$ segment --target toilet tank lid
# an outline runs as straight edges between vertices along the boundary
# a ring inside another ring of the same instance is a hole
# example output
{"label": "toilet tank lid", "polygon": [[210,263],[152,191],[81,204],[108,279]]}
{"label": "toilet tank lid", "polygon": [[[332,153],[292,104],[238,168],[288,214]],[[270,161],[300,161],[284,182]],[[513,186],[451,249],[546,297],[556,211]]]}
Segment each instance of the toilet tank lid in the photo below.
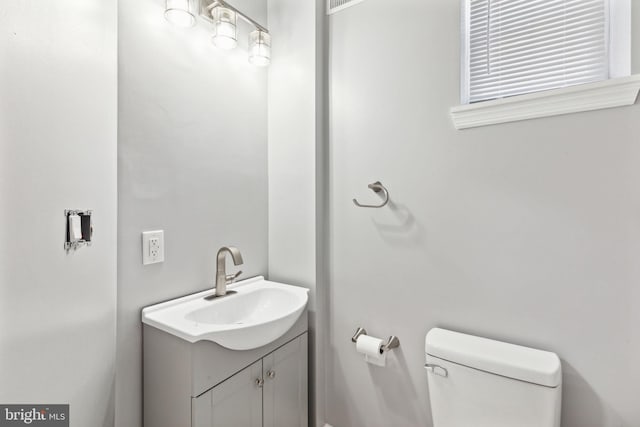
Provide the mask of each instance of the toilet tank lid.
{"label": "toilet tank lid", "polygon": [[561,366],[559,357],[554,353],[460,333],[438,328],[434,328],[427,333],[425,341],[425,351],[429,355],[455,363],[480,370],[510,378],[550,387],[558,387],[561,383]]}

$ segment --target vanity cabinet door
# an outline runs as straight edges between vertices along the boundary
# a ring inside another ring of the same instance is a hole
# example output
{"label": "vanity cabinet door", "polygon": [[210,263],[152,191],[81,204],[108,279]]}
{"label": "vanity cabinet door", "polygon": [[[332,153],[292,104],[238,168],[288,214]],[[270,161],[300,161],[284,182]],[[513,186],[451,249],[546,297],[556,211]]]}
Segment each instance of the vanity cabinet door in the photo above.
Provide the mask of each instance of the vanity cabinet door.
{"label": "vanity cabinet door", "polygon": [[239,372],[192,401],[192,427],[262,427],[262,389],[263,385],[262,366],[262,359]]}
{"label": "vanity cabinet door", "polygon": [[264,387],[263,403],[264,427],[308,427],[307,346],[307,335],[306,333],[266,356],[263,360]]}

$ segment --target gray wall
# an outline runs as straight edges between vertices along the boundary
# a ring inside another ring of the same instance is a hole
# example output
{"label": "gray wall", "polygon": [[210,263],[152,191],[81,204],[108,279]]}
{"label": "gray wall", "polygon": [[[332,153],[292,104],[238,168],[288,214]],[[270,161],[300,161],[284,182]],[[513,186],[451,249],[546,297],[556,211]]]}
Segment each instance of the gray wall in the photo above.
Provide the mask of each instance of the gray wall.
{"label": "gray wall", "polygon": [[[424,333],[437,326],[558,352],[563,361],[565,387],[563,421],[565,427],[640,426],[640,336],[637,330],[640,320],[640,187],[640,105],[455,132],[447,110],[459,102],[459,1],[447,0],[398,0],[391,7],[384,0],[368,0],[330,18],[330,246],[331,278],[329,372],[327,421],[336,427],[431,426],[424,362]],[[365,364],[348,339],[358,325],[379,336],[398,335],[402,343],[384,370]],[[379,179],[389,188],[394,203],[382,210],[356,209],[351,202],[351,197],[374,200],[365,185]],[[640,72],[640,1],[634,0],[634,72]]]}
{"label": "gray wall", "polygon": [[[70,403],[71,427],[113,427],[113,398],[115,374],[116,282],[116,161],[117,146],[116,1],[100,0],[43,2],[30,0],[0,1],[0,403],[37,404]],[[95,233],[93,245],[68,254],[63,249],[65,226],[64,209],[94,209]]]}
{"label": "gray wall", "polygon": [[[223,245],[237,245],[244,256],[244,277],[267,273],[267,70],[252,67],[247,61],[246,43],[247,27],[240,26],[240,48],[230,52],[217,50],[210,42],[211,27],[201,22],[196,28],[185,30],[174,28],[163,19],[163,1],[159,0],[120,1],[119,20],[119,132],[118,331],[118,367],[116,400],[116,426],[137,427],[141,425],[141,338],[140,311],[144,306],[212,287],[214,280],[216,250]],[[147,266],[141,264],[141,231],[165,229],[165,263]],[[243,0],[233,4],[262,22],[266,22],[267,13],[265,0]]]}
{"label": "gray wall", "polygon": [[269,156],[269,275],[273,280],[284,280],[310,288],[312,304],[315,299],[316,261],[316,128],[316,35],[315,30],[316,12],[315,1],[301,2],[297,0],[269,0],[269,29],[274,41],[272,63],[269,70]]}
{"label": "gray wall", "polygon": [[322,260],[324,231],[320,221],[325,217],[319,209],[324,192],[322,186],[323,166],[317,152],[322,143],[323,120],[322,101],[324,94],[322,82],[324,67],[322,38],[325,0],[268,0],[269,29],[274,41],[268,82],[269,92],[268,106],[269,140],[268,158],[269,168],[269,279],[306,287],[310,289],[309,305],[311,398],[310,417],[322,426],[324,418],[324,346],[320,344],[327,329],[316,325],[326,325],[325,309],[326,289],[322,275],[324,265]]}

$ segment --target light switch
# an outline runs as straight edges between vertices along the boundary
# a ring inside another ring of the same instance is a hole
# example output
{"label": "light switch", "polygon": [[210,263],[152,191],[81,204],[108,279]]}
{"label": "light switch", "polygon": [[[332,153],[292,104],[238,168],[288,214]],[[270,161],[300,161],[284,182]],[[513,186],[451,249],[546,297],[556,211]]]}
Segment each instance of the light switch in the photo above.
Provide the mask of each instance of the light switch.
{"label": "light switch", "polygon": [[164,262],[164,230],[158,230],[156,231],[148,231],[142,233],[142,249],[143,253],[142,255],[143,265],[146,265]]}
{"label": "light switch", "polygon": [[69,224],[69,241],[73,243],[82,240],[81,219],[79,215],[75,214],[71,214],[68,216]]}

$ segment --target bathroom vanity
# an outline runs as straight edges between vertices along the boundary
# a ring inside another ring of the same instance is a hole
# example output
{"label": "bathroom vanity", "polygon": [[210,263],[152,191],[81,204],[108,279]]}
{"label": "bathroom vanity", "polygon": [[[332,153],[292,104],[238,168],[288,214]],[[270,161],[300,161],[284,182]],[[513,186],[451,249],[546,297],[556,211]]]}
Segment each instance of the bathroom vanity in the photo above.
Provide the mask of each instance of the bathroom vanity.
{"label": "bathroom vanity", "polygon": [[[290,327],[276,338],[263,345],[250,333],[249,329],[267,325],[271,331],[282,319],[269,319],[261,318],[273,303],[278,311],[288,313],[293,300],[272,303],[269,292],[261,294],[259,302],[243,298],[242,281],[234,289],[238,293],[225,300],[201,302],[210,291],[148,308],[143,311],[144,427],[308,427],[308,327],[305,297],[303,308],[294,318],[289,316]],[[221,336],[221,342],[231,346],[260,346],[255,348],[237,349],[228,348],[214,341],[221,331],[206,330],[199,336],[186,328],[204,329],[215,324],[216,329],[227,320],[230,326],[223,331],[230,336]],[[247,288],[262,289],[272,283],[260,278],[246,281]],[[203,310],[212,312],[196,321],[188,314]],[[242,305],[227,313],[230,317],[224,320],[225,305],[242,303]],[[192,305],[182,314],[180,306]],[[187,318],[182,326],[176,319]],[[261,332],[260,337],[269,335],[269,330]],[[293,287],[299,296],[302,288]],[[237,335],[243,339],[234,340]]]}

